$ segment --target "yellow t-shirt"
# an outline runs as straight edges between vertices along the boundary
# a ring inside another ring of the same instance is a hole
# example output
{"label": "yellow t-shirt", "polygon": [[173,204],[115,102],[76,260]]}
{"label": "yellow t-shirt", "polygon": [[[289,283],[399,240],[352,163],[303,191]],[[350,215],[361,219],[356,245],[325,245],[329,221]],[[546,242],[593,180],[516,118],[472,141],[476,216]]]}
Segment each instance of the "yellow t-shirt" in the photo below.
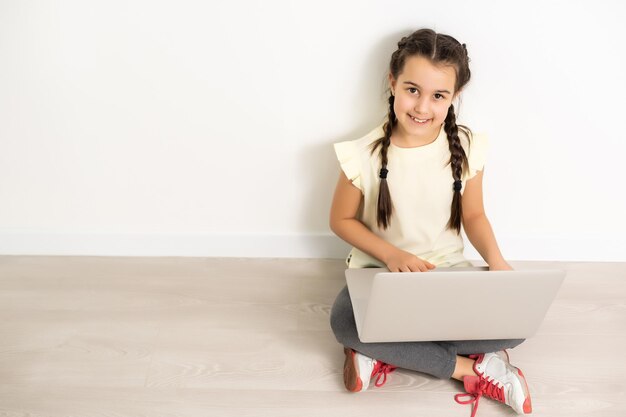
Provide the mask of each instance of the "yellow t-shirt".
{"label": "yellow t-shirt", "polygon": [[[451,170],[448,140],[442,124],[438,137],[430,144],[412,148],[403,148],[390,144],[388,150],[387,181],[393,205],[393,211],[389,226],[386,230],[378,229],[376,218],[376,206],[380,184],[379,174],[381,166],[379,153],[380,147],[371,155],[369,145],[384,135],[382,123],[360,139],[340,142],[333,144],[337,157],[346,176],[362,192],[364,199],[357,218],[377,235],[397,247],[439,266],[445,267],[473,265],[463,257],[464,244],[462,236],[446,227],[450,217],[454,181]],[[469,173],[463,173],[461,195],[464,191],[466,181],[474,176],[484,166],[488,144],[487,136],[474,133],[469,151],[468,141],[463,133],[459,131],[459,137],[469,162]],[[384,263],[353,246],[345,264],[350,268],[387,267]]]}

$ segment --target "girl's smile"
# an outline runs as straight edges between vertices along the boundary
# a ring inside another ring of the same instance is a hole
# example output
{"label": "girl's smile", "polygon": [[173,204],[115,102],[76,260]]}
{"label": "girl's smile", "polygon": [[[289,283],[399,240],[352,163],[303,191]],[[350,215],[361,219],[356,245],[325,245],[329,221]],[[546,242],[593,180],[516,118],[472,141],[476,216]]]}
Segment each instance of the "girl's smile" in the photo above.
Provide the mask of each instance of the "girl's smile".
{"label": "girl's smile", "polygon": [[410,114],[409,113],[409,117],[418,125],[424,125],[432,119],[419,120],[421,119],[415,117]]}

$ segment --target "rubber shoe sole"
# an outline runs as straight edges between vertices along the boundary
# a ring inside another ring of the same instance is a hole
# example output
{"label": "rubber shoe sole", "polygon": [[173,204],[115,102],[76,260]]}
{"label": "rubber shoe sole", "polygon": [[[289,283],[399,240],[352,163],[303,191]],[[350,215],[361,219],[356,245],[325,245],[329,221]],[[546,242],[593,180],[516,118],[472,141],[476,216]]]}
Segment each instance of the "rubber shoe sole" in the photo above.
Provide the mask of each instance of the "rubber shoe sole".
{"label": "rubber shoe sole", "polygon": [[345,357],[344,368],[343,377],[344,375],[344,383],[347,390],[351,392],[359,392],[363,390],[363,384],[358,371],[358,368],[355,357],[356,353],[355,351],[349,348],[344,348]]}
{"label": "rubber shoe sole", "polygon": [[525,400],[523,404],[523,410],[524,414],[528,414],[532,413],[532,404],[530,395],[526,379],[522,371],[518,368],[516,368],[519,376],[520,376],[524,384],[524,390]]}

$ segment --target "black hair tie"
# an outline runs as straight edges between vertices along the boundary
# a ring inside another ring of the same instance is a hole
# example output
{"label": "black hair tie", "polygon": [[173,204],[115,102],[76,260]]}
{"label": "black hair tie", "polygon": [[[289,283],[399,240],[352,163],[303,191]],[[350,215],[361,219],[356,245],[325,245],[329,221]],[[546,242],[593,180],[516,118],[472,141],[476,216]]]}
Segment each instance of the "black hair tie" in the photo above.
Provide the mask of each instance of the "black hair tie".
{"label": "black hair tie", "polygon": [[382,179],[386,179],[388,171],[386,168],[381,168],[379,177]]}
{"label": "black hair tie", "polygon": [[460,180],[455,180],[454,183],[454,191],[460,191],[462,188],[462,181]]}

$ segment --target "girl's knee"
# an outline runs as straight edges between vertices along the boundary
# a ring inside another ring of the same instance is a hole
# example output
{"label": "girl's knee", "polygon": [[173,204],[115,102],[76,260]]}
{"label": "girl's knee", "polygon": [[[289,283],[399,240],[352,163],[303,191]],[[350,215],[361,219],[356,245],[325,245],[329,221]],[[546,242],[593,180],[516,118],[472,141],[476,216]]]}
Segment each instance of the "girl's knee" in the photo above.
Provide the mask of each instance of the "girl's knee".
{"label": "girl's knee", "polygon": [[330,323],[331,327],[335,333],[342,327],[346,320],[346,315],[348,312],[345,304],[341,302],[338,298],[333,305],[331,309],[330,316]]}
{"label": "girl's knee", "polygon": [[350,331],[351,324],[354,320],[353,317],[352,306],[346,288],[343,289],[337,297],[331,309],[330,316],[330,326],[338,341],[342,344],[344,337]]}
{"label": "girl's knee", "polygon": [[525,341],[527,339],[511,339],[510,342],[510,348],[513,348],[519,345]]}

